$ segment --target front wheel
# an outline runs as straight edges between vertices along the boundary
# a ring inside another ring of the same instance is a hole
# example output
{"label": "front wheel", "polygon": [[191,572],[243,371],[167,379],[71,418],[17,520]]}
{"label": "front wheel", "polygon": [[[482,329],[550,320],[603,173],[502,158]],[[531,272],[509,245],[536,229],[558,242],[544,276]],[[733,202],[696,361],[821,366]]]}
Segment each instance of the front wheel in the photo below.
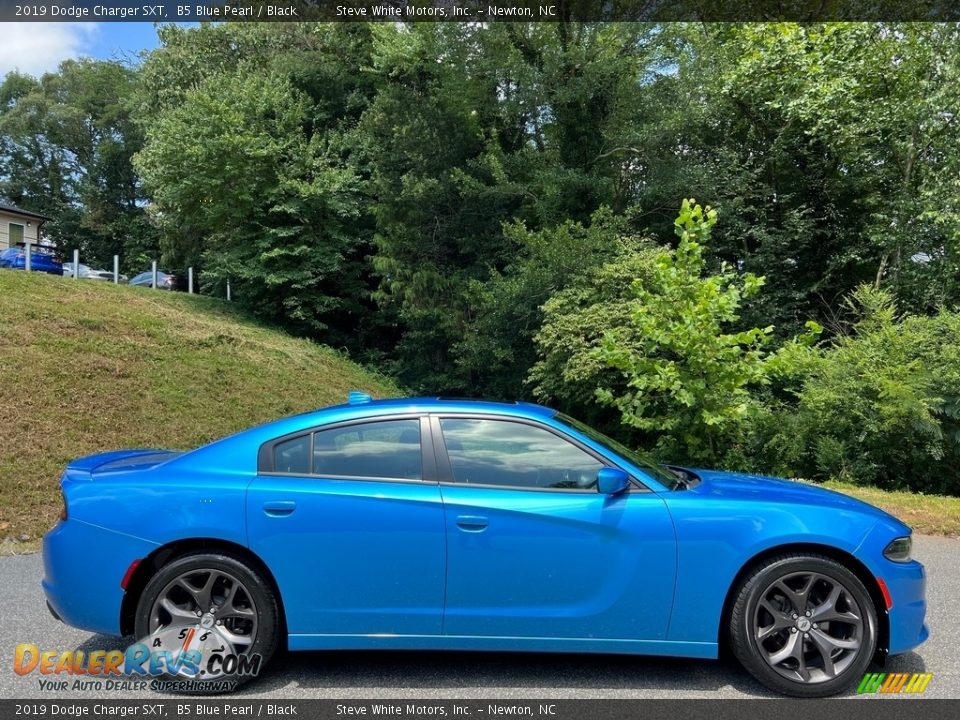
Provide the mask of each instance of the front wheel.
{"label": "front wheel", "polygon": [[163,663],[170,689],[193,694],[218,693],[238,687],[259,674],[276,650],[279,640],[279,611],[274,593],[258,572],[240,557],[221,553],[196,553],[179,557],[161,568],[147,584],[138,603],[135,626],[136,635],[152,652],[168,651],[170,660]]}
{"label": "front wheel", "polygon": [[861,679],[874,655],[877,641],[877,620],[876,609],[863,583],[843,565],[826,556],[790,554],[772,558],[750,574],[737,591],[729,626],[732,649],[739,662],[766,687],[781,693],[798,697],[824,697],[842,692]]}

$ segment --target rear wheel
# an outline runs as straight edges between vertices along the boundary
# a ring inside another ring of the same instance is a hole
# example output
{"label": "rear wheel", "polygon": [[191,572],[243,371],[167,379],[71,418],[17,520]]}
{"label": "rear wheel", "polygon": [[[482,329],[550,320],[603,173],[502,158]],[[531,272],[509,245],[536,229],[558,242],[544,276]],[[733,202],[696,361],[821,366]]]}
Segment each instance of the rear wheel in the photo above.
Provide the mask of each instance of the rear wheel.
{"label": "rear wheel", "polygon": [[777,692],[799,697],[822,697],[840,693],[862,678],[874,655],[877,639],[876,609],[863,583],[849,570],[831,558],[817,555],[784,555],[770,559],[752,573],[739,588],[731,615],[729,628],[733,652],[742,665],[764,685]]}
{"label": "rear wheel", "polygon": [[135,623],[136,635],[154,651],[193,651],[192,658],[199,656],[199,663],[184,663],[169,671],[163,679],[185,681],[176,689],[192,693],[224,692],[226,681],[235,683],[234,688],[251,679],[262,670],[276,650],[279,639],[279,612],[276,599],[269,585],[253,567],[239,557],[221,553],[197,553],[179,557],[161,568],[145,587],[138,604]]}

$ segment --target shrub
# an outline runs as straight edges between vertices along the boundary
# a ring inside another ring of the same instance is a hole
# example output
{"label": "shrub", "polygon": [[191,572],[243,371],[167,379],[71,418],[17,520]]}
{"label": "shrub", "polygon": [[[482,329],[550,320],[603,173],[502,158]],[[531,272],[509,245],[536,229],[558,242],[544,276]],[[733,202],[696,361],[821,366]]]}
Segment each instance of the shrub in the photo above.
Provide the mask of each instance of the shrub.
{"label": "shrub", "polygon": [[761,420],[759,435],[765,436],[758,454],[766,459],[765,464],[814,479],[842,478],[856,483],[960,495],[960,314],[944,311],[934,316],[898,316],[890,294],[864,286],[855,292],[850,302],[858,315],[851,334],[840,339],[805,364],[806,376],[796,394],[796,403],[785,403]]}
{"label": "shrub", "polygon": [[706,275],[705,246],[716,219],[716,212],[685,199],[674,227],[680,240],[675,251],[662,250],[654,256],[636,257],[628,264],[637,274],[598,304],[587,305],[583,318],[571,323],[572,312],[557,313],[565,304],[581,305],[592,293],[570,291],[547,305],[547,320],[537,339],[544,358],[533,371],[541,391],[549,391],[551,375],[574,383],[574,393],[593,381],[593,392],[600,403],[619,411],[622,423],[655,440],[661,455],[676,460],[717,463],[746,428],[753,403],[750,389],[766,382],[765,349],[773,327],[736,330],[741,304],[760,290],[764,280],[751,274],[740,274],[724,263],[716,274]]}
{"label": "shrub", "polygon": [[604,388],[617,395],[626,392],[627,387],[620,372],[603,362],[596,354],[607,330],[625,325],[629,322],[632,282],[649,277],[662,249],[640,244],[621,246],[613,258],[583,274],[572,283],[549,299],[543,306],[544,321],[535,338],[539,359],[532,367],[528,380],[536,397],[594,425],[628,443],[647,439],[644,435],[620,425],[620,413],[614,409],[597,403],[596,388]]}

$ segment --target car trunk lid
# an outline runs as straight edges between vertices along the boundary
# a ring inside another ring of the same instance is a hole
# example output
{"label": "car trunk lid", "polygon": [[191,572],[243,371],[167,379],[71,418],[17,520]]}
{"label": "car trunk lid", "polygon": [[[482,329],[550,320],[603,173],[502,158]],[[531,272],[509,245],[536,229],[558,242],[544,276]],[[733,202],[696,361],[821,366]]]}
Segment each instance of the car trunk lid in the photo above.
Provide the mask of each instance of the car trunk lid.
{"label": "car trunk lid", "polygon": [[75,459],[67,467],[67,473],[75,477],[85,475],[91,478],[95,475],[110,472],[138,470],[148,469],[178,457],[184,453],[178,451],[155,449],[126,450],[103,452]]}

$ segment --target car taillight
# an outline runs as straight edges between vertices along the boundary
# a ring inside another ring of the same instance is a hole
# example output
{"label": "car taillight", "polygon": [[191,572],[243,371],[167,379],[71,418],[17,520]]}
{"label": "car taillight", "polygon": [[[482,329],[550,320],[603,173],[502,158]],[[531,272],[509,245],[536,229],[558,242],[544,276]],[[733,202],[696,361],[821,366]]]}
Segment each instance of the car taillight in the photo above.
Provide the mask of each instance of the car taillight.
{"label": "car taillight", "polygon": [[66,521],[68,517],[67,507],[65,494],[61,488],[61,497],[62,505],[59,517],[61,521]]}

